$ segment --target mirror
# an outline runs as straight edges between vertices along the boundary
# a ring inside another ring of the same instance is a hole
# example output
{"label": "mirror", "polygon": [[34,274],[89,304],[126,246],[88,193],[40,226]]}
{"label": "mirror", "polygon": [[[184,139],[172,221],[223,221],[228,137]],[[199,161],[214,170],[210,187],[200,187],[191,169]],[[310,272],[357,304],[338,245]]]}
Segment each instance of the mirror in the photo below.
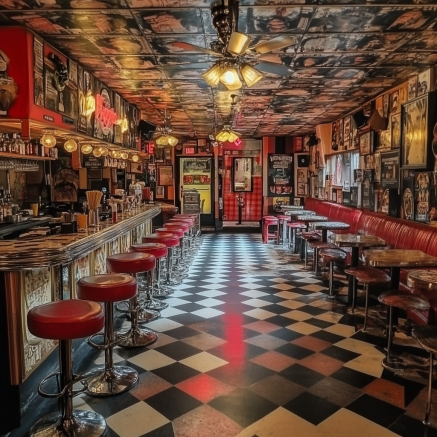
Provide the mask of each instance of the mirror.
{"label": "mirror", "polygon": [[233,158],[233,191],[238,192],[252,192],[252,169],[253,165],[252,158]]}

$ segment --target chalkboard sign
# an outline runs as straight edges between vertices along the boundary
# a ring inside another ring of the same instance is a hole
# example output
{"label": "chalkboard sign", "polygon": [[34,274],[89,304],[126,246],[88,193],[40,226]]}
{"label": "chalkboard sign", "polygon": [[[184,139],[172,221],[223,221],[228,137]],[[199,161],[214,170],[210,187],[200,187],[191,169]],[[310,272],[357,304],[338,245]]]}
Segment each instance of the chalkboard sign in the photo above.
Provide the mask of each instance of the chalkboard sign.
{"label": "chalkboard sign", "polygon": [[83,158],[83,167],[88,169],[93,168],[103,168],[104,163],[103,159],[88,155],[84,155]]}

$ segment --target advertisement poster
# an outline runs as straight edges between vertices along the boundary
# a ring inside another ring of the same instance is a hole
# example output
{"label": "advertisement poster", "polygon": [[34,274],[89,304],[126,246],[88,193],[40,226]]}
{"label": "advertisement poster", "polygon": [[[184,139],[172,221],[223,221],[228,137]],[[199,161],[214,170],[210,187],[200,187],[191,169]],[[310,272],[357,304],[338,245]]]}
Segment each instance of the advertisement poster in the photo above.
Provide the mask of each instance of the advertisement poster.
{"label": "advertisement poster", "polygon": [[269,197],[274,197],[278,195],[291,195],[293,191],[292,163],[293,159],[292,155],[280,154],[268,154],[268,185],[269,189],[268,194]]}
{"label": "advertisement poster", "polygon": [[399,151],[395,151],[381,153],[381,183],[383,188],[399,188]]}

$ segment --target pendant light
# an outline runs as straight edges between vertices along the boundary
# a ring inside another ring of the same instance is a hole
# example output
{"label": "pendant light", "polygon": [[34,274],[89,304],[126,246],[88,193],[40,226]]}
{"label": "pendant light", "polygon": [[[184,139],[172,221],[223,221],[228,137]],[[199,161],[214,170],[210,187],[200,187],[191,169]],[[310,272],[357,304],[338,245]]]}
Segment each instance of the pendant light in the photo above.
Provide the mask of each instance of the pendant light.
{"label": "pendant light", "polygon": [[106,148],[108,147],[102,146],[100,148],[101,156],[107,156],[109,153],[108,149]]}
{"label": "pendant light", "polygon": [[220,78],[223,73],[223,69],[221,67],[219,63],[216,63],[208,70],[204,73],[203,72],[202,76],[208,84],[209,85],[215,87],[219,84]]}
{"label": "pendant light", "polygon": [[93,152],[92,152],[95,157],[99,157],[101,156],[101,152],[99,147],[95,147],[93,150]]}
{"label": "pendant light", "polygon": [[56,144],[56,139],[54,135],[52,135],[56,132],[52,129],[44,129],[43,131],[42,129],[43,135],[40,140],[41,144],[45,147],[48,148],[53,148]]}
{"label": "pendant light", "polygon": [[134,154],[133,156],[132,154],[131,160],[134,162],[138,162],[139,158],[138,155]]}
{"label": "pendant light", "polygon": [[243,64],[241,71],[242,76],[247,86],[250,87],[257,83],[259,81],[263,78],[263,74],[248,64]]}
{"label": "pendant light", "polygon": [[93,148],[91,144],[87,143],[81,146],[81,152],[86,155],[91,153],[93,150]]}
{"label": "pendant light", "polygon": [[156,139],[156,145],[160,147],[163,147],[169,144],[168,137],[169,139],[168,135],[162,135],[162,136]]}
{"label": "pendant light", "polygon": [[178,142],[178,139],[175,137],[171,135],[169,135],[168,138],[168,145],[172,146],[176,146]]}
{"label": "pendant light", "polygon": [[241,88],[242,87],[242,83],[239,77],[238,72],[236,68],[232,66],[228,66],[223,69],[223,73],[220,77],[220,82],[224,85],[225,85],[228,90],[236,90]]}
{"label": "pendant light", "polygon": [[74,138],[75,137],[68,137],[67,141],[64,144],[64,148],[67,152],[71,153],[77,150],[77,143]]}

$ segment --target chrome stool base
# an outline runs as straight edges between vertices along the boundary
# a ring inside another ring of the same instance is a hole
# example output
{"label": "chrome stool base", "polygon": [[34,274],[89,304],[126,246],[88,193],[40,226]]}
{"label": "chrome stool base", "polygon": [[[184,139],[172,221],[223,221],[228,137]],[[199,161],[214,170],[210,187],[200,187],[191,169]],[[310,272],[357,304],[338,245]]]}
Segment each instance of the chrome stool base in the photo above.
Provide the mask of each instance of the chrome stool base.
{"label": "chrome stool base", "polygon": [[91,396],[100,397],[109,396],[123,393],[131,389],[137,382],[139,377],[137,372],[133,369],[127,366],[114,365],[112,369],[108,369],[104,366],[100,366],[94,369],[92,374],[86,380],[88,388],[85,393]]}
{"label": "chrome stool base", "polygon": [[158,319],[161,315],[159,311],[150,310],[146,310],[142,308],[142,309],[139,310],[138,315],[138,323],[145,323]]}
{"label": "chrome stool base", "polygon": [[117,334],[115,335],[128,336],[124,341],[118,343],[118,346],[126,348],[131,348],[144,347],[154,343],[157,340],[158,336],[157,334],[151,331],[137,328],[138,329],[130,329],[127,333],[117,332]]}
{"label": "chrome stool base", "polygon": [[151,300],[145,301],[143,305],[144,307],[145,308],[149,310],[155,310],[159,311],[168,308],[169,304],[163,301],[153,298]]}
{"label": "chrome stool base", "polygon": [[82,411],[78,410],[73,413],[73,419],[62,422],[60,413],[53,413],[46,416],[39,420],[31,429],[29,433],[29,437],[99,437],[103,436],[106,430],[106,424],[105,420],[101,415],[91,411]]}

